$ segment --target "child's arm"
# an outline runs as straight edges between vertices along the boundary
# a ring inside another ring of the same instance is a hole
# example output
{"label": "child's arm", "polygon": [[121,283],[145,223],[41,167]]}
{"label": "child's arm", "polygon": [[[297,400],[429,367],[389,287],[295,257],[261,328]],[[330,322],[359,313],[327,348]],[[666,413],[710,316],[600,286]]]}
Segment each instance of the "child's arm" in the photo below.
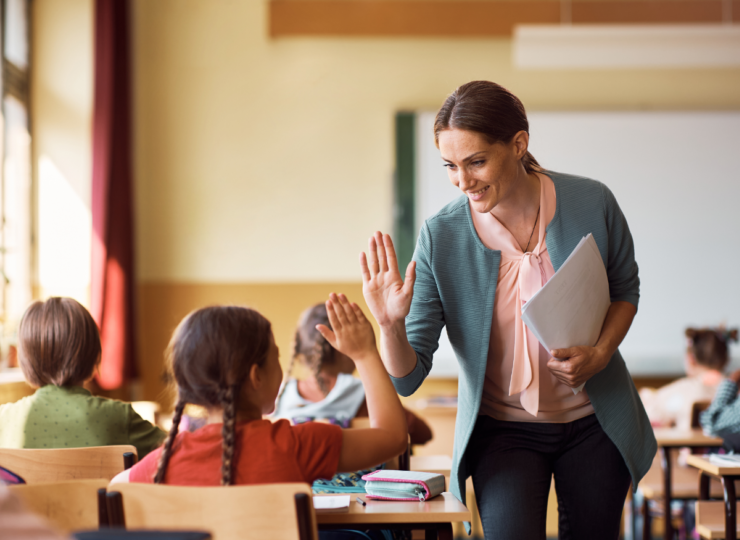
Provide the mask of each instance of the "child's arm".
{"label": "child's arm", "polygon": [[349,429],[343,431],[343,440],[338,467],[338,472],[346,472],[364,469],[380,464],[402,453],[407,445],[408,431],[404,410],[377,351],[373,329],[360,308],[354,303],[350,304],[344,295],[336,295],[332,293],[326,303],[328,316],[333,329],[318,324],[317,328],[333,347],[351,358],[355,363],[365,389],[368,412],[371,428],[367,429]]}
{"label": "child's arm", "polygon": [[718,387],[714,398],[709,408],[700,415],[700,421],[703,428],[712,435],[722,437],[728,434],[735,434],[740,433],[740,402],[737,398],[738,390],[738,382],[740,379],[740,370],[730,375],[730,378],[723,380]]}

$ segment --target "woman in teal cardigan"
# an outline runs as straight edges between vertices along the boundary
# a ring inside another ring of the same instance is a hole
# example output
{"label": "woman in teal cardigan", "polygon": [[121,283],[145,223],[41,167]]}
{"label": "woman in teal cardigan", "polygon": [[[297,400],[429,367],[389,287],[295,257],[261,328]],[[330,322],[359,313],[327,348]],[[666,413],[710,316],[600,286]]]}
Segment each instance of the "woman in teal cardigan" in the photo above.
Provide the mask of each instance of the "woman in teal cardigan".
{"label": "woman in teal cardigan", "polygon": [[[657,447],[653,432],[618,348],[636,313],[639,296],[639,281],[632,239],[624,217],[610,189],[597,181],[543,170],[528,151],[528,124],[523,106],[517,98],[496,83],[477,81],[459,87],[445,102],[435,120],[435,137],[451,182],[465,194],[424,222],[413,258],[402,281],[390,236],[378,233],[369,241],[369,257],[361,256],[364,296],[381,329],[382,357],[400,395],[412,395],[431,371],[432,357],[444,326],[460,365],[459,392],[451,482],[453,494],[465,502],[465,480],[472,476],[486,538],[537,539],[545,537],[545,518],[550,481],[554,474],[558,499],[560,537],[576,539],[618,538],[623,503],[631,480],[635,487],[652,463]],[[584,236],[592,233],[608,273],[611,304],[596,346],[546,351],[521,323],[520,307],[559,268]],[[574,395],[572,390],[585,383],[585,391]]]}

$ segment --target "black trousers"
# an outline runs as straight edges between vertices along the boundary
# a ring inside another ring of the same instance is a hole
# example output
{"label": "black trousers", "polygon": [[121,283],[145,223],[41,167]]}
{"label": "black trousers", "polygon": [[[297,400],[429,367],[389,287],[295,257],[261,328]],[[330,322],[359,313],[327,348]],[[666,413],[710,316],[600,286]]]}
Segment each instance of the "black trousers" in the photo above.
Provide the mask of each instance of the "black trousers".
{"label": "black trousers", "polygon": [[479,416],[467,450],[467,458],[473,478],[475,492],[486,540],[544,540],[547,503],[552,478],[554,474],[559,514],[559,539],[564,540],[605,540],[618,538],[623,507],[631,479],[621,454],[602,429],[594,414],[570,423],[532,423],[499,421],[487,416]]}

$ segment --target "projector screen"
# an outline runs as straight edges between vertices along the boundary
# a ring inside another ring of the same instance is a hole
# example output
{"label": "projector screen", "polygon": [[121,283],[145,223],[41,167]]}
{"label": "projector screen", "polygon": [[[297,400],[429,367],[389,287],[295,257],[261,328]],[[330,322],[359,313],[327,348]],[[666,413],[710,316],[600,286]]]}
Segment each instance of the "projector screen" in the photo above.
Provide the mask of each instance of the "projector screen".
{"label": "projector screen", "polygon": [[[632,232],[641,282],[641,296],[638,314],[620,349],[632,375],[678,375],[682,373],[685,347],[684,329],[689,326],[715,326],[721,323],[733,328],[740,324],[740,241],[740,173],[735,162],[740,153],[740,112],[531,112],[530,117],[530,151],[544,168],[600,180],[614,192]],[[434,112],[420,112],[416,117],[415,219],[417,231],[424,221],[461,193],[450,183],[433,139]],[[457,374],[457,364],[450,346],[444,335],[431,374],[440,378]],[[736,345],[731,347],[733,368],[739,365]]]}

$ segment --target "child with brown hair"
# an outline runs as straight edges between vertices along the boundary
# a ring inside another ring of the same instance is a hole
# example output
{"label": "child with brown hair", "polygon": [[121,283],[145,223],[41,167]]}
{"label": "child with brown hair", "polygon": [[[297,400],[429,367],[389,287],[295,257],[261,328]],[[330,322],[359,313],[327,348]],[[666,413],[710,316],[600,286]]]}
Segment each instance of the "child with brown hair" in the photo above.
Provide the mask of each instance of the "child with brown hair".
{"label": "child with brown hair", "polygon": [[[330,478],[338,471],[352,471],[376,465],[401,453],[407,445],[407,428],[401,404],[377,351],[372,327],[358,306],[349,303],[345,296],[332,294],[326,304],[331,327],[319,324],[318,329],[331,345],[354,360],[367,388],[367,402],[371,429],[344,430],[331,424],[311,423],[294,426],[284,419],[271,423],[262,416],[272,412],[282,379],[282,370],[270,323],[256,311],[241,307],[209,307],[192,312],[177,327],[167,350],[178,392],[172,428],[163,447],[115,478],[113,482],[163,483],[177,485],[238,485],[297,481],[310,483],[319,478]],[[208,408],[211,423],[191,433],[178,433],[178,425],[187,402]]]}
{"label": "child with brown hair", "polygon": [[20,323],[18,334],[19,346],[18,355],[21,369],[29,385],[37,389],[34,394],[16,402],[0,405],[0,448],[58,448],[131,444],[135,446],[140,458],[160,445],[165,436],[164,432],[139,416],[128,403],[94,396],[82,386],[92,378],[100,361],[101,347],[98,329],[90,313],[74,299],[54,297],[44,301],[35,301],[25,312]]}
{"label": "child with brown hair", "polygon": [[729,362],[728,345],[730,341],[737,341],[738,335],[737,328],[729,331],[722,328],[687,328],[685,332],[688,343],[685,358],[686,376],[656,390],[644,388],[639,392],[651,423],[655,426],[669,427],[674,426],[684,429],[691,428],[691,414],[693,403],[703,401],[712,401],[723,378],[723,372]]}
{"label": "child with brown hair", "polygon": [[[334,348],[317,329],[317,324],[331,327],[326,307],[323,303],[308,308],[301,316],[295,333],[293,357],[287,371],[283,387],[278,397],[274,418],[287,418],[296,423],[311,419],[328,419],[348,428],[351,418],[368,416],[364,387],[362,381],[352,375],[355,370],[355,365],[351,358]],[[404,408],[410,437],[412,444],[425,444],[433,437],[429,426],[420,418]],[[300,362],[309,371],[309,376],[301,380],[293,379],[291,375],[296,362]]]}

